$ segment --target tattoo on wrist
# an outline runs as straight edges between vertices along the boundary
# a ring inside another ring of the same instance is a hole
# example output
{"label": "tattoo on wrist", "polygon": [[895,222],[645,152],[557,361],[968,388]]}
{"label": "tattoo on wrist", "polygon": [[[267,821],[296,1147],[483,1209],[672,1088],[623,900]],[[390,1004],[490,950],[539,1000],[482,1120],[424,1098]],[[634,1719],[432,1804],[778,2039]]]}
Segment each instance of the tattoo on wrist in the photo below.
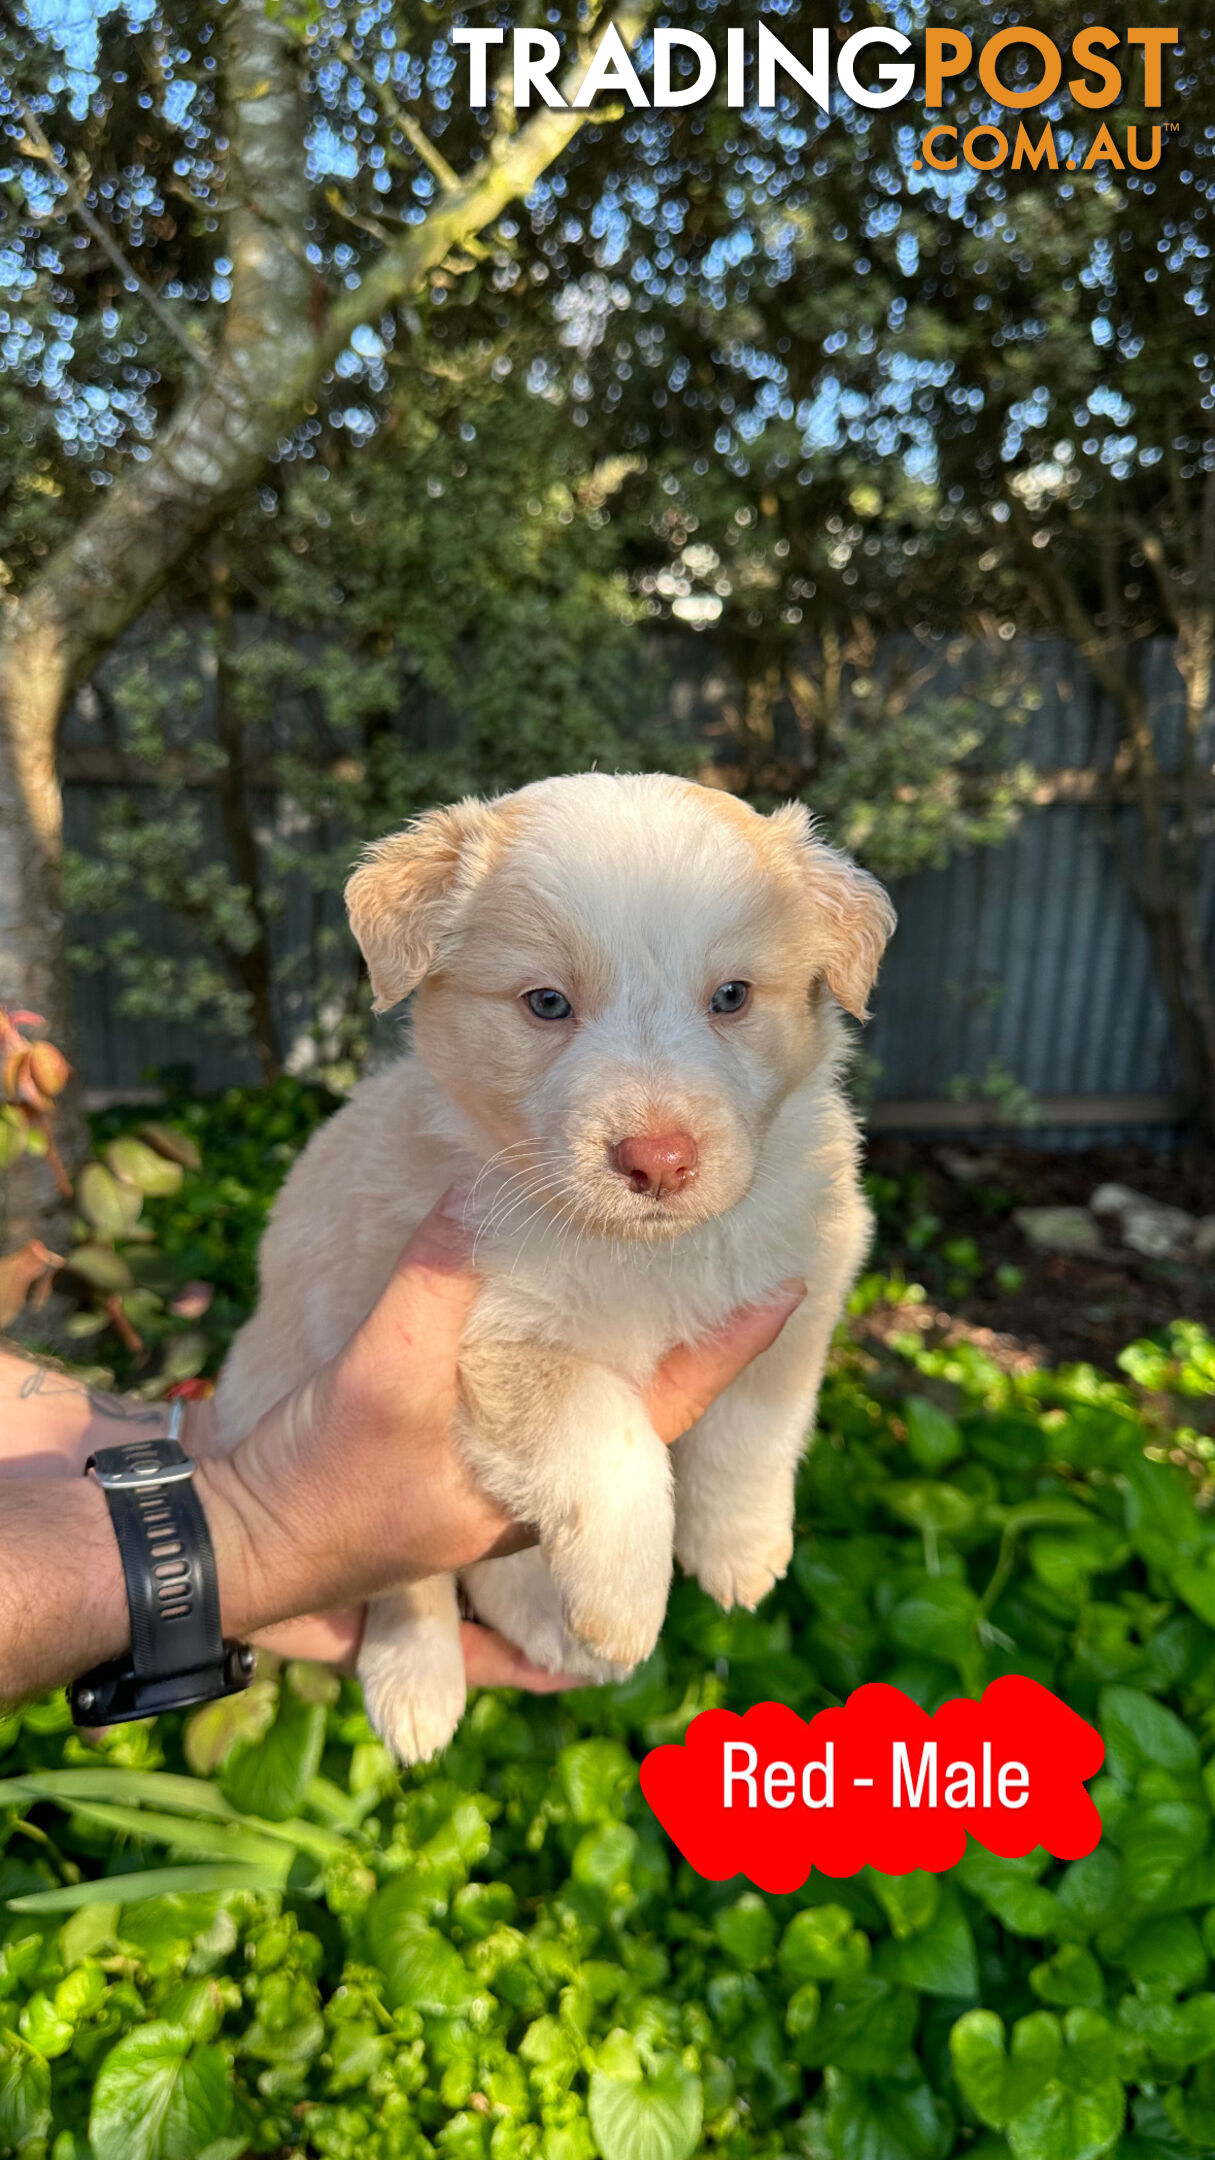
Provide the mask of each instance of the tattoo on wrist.
{"label": "tattoo on wrist", "polygon": [[140,1426],[163,1425],[166,1413],[164,1404],[150,1404],[105,1393],[91,1387],[68,1374],[49,1367],[34,1366],[23,1376],[18,1392],[18,1399],[23,1401],[36,1396],[44,1398],[63,1395],[74,1395],[85,1399],[93,1415],[110,1421]]}

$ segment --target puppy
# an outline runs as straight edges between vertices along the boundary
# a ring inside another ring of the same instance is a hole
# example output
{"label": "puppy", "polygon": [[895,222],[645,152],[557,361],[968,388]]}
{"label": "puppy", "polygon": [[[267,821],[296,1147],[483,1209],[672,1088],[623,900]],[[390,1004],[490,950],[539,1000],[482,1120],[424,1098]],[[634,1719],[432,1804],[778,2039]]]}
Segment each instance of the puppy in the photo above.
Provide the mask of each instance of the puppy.
{"label": "puppy", "polygon": [[[729,796],[670,777],[588,774],[545,781],[493,801],[463,800],[370,847],[346,888],[350,920],[382,1011],[417,989],[412,1053],[360,1085],[299,1159],[276,1205],[261,1252],[261,1304],[235,1342],[218,1389],[219,1428],[228,1441],[338,1350],[376,1302],[410,1232],[451,1183],[469,1180],[481,1290],[462,1346],[460,1446],[477,1480],[514,1518],[537,1527],[538,1548],[468,1567],[460,1579],[475,1611],[544,1668],[619,1678],[651,1653],[663,1621],[674,1554],[721,1606],[755,1606],[785,1571],[791,1554],[794,1474],[813,1415],[827,1347],[870,1237],[853,1120],[839,1088],[845,1040],[839,1007],[861,1018],[895,915],[876,880],[818,840],[801,805],[763,816]],[[445,1576],[405,1585],[371,1605],[359,1667],[370,1721],[405,1762],[425,1760],[453,1736],[466,1699],[455,1579]],[[698,1337],[793,1274],[805,1275],[810,1292],[779,1337],[670,1452],[652,1429],[640,1391],[673,1344]]]}

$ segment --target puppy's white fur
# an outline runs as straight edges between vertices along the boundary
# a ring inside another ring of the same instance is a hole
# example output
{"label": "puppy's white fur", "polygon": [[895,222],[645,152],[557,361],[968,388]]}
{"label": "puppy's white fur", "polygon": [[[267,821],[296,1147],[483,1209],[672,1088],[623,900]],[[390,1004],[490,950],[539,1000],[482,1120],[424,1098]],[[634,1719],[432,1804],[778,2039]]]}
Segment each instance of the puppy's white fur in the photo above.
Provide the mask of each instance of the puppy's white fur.
{"label": "puppy's white fur", "polygon": [[[538,1549],[467,1568],[461,1580],[477,1612],[543,1666],[612,1678],[649,1655],[664,1617],[673,1553],[721,1605],[756,1605],[790,1560],[794,1472],[813,1415],[827,1346],[868,1241],[854,1125],[840,1091],[841,1004],[861,1017],[894,914],[877,883],[819,841],[798,805],[764,818],[732,798],[671,777],[589,775],[550,780],[491,803],[465,801],[371,847],[347,889],[350,912],[381,1010],[417,987],[413,1052],[362,1085],[305,1150],[280,1195],[261,1253],[262,1302],[236,1341],[219,1386],[219,1426],[228,1441],[342,1346],[376,1301],[410,1232],[452,1181],[473,1178],[481,1291],[462,1344],[463,1450],[482,1486],[541,1537]],[[440,1576],[374,1600],[359,1666],[372,1723],[405,1760],[424,1759],[451,1738],[465,1702],[455,1583]],[[640,1392],[664,1354],[800,1273],[810,1292],[779,1338],[669,1453],[653,1430]],[[699,1151],[695,1173],[677,1193],[637,1193],[613,1166],[612,1148],[626,1135],[690,1133]],[[574,1017],[552,1023],[532,1016],[525,994],[542,986],[560,989]],[[742,1013],[714,1016],[711,994],[730,979],[752,985]]]}

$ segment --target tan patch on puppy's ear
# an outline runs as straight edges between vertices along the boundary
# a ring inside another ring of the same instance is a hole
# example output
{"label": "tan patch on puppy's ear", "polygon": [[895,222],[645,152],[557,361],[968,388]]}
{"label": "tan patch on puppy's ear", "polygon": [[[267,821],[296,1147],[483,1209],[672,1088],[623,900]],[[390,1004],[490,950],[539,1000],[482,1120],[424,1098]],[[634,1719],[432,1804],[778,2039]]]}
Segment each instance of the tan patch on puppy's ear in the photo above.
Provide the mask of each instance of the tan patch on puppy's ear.
{"label": "tan patch on puppy's ear", "polygon": [[495,857],[494,838],[502,817],[495,804],[470,797],[452,806],[429,811],[401,831],[369,845],[344,888],[350,925],[368,966],[377,1014],[392,1008],[432,970],[461,898],[477,883]]}
{"label": "tan patch on puppy's ear", "polygon": [[795,869],[815,911],[815,957],[829,989],[844,1008],[859,1020],[868,1018],[868,1002],[882,955],[898,918],[882,884],[849,857],[818,839],[810,813],[801,803],[791,803],[772,813],[765,822],[768,834]]}

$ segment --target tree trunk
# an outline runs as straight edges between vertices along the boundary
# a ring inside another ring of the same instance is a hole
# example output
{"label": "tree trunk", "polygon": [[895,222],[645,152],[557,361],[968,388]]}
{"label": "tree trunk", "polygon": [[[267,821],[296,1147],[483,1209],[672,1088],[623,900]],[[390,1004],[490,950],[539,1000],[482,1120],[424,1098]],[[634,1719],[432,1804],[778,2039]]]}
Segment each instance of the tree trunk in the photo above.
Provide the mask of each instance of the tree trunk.
{"label": "tree trunk", "polygon": [[221,538],[216,540],[211,559],[211,615],[215,646],[216,739],[224,755],[218,790],[220,815],[233,871],[244,892],[255,930],[253,942],[242,950],[226,944],[221,955],[232,979],[248,1000],[251,1040],[263,1082],[277,1080],[283,1068],[273,994],[273,973],[269,923],[264,902],[262,866],[250,803],[246,734],[236,695],[234,656],[231,647],[231,605],[227,564]]}
{"label": "tree trunk", "polygon": [[[17,665],[0,683],[0,1004],[41,1014],[49,1037],[72,1059],[73,1051],[61,881],[61,803],[54,758],[55,730],[62,693],[62,662],[53,640],[30,633],[16,645]],[[0,1178],[0,1251],[12,1250],[36,1236],[60,1251],[69,1231],[70,1209],[57,1189],[46,1161],[26,1154]],[[58,1101],[56,1136],[65,1161],[78,1160],[86,1142],[79,1079],[75,1077]]]}
{"label": "tree trunk", "polygon": [[[500,136],[466,178],[439,194],[427,220],[384,248],[355,288],[339,292],[327,314],[306,257],[309,116],[296,46],[277,9],[272,16],[264,0],[228,0],[224,16],[225,100],[230,147],[226,236],[233,271],[219,344],[206,367],[195,370],[148,460],[128,468],[10,610],[0,644],[0,992],[17,1005],[43,1011],[71,1056],[71,1029],[59,890],[62,809],[55,767],[58,729],[66,700],[232,502],[247,489],[293,429],[323,375],[361,324],[382,319],[434,268],[527,192],[592,114],[541,107],[516,133]],[[14,1221],[35,1221],[50,1242],[58,1220],[23,1195],[29,1178],[0,1180],[0,1251],[14,1243]],[[626,0],[613,20],[631,45],[645,18],[641,0]],[[584,69],[577,67],[564,87],[571,98]],[[78,1158],[77,1137],[68,1132],[67,1160]]]}

